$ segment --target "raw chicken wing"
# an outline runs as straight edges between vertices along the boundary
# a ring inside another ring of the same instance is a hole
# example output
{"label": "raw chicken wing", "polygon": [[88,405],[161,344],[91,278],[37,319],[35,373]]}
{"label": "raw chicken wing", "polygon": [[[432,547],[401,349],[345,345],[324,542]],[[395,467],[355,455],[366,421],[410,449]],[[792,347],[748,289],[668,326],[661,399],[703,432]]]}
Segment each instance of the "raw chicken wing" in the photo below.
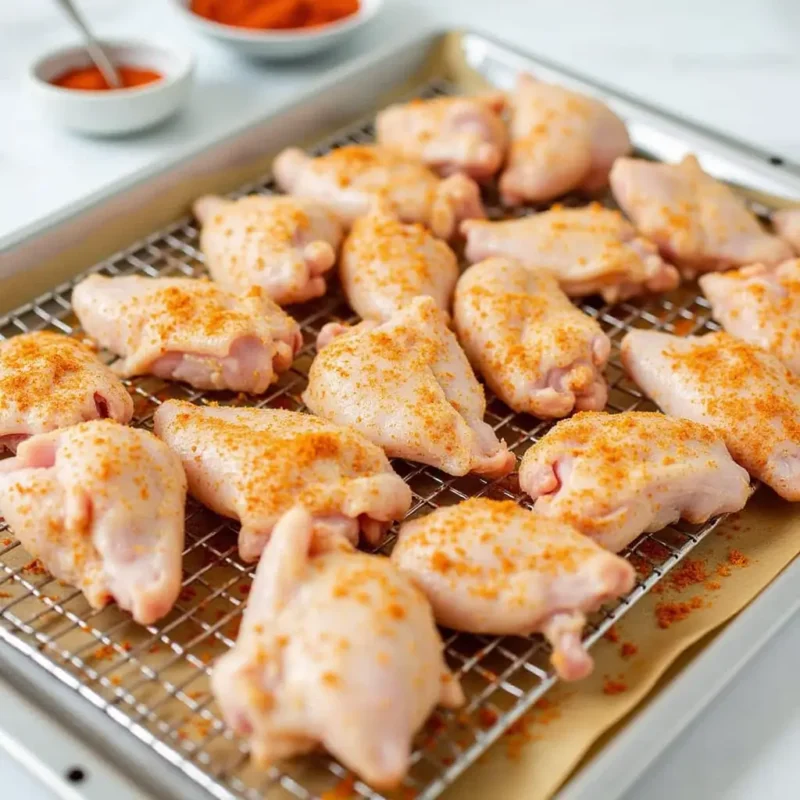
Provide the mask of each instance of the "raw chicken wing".
{"label": "raw chicken wing", "polygon": [[324,274],[333,267],[342,233],[341,225],[333,214],[321,205],[306,199],[283,197],[249,196],[233,201],[214,196],[204,196],[194,203],[194,213],[202,225],[200,243],[211,277],[229,291],[239,293],[255,286],[261,287],[266,295],[280,305],[302,302],[323,295],[327,289]]}
{"label": "raw chicken wing", "polygon": [[657,531],[683,518],[694,524],[705,523],[710,517],[742,509],[751,493],[748,473],[733,461],[718,433],[707,426],[655,412],[628,412],[617,414],[588,412],[560,422],[526,452],[519,470],[520,488],[536,500],[534,511],[546,517],[568,523],[606,548],[618,552],[645,531]]}
{"label": "raw chicken wing", "polygon": [[420,161],[443,175],[461,172],[479,180],[489,178],[497,172],[503,160],[507,143],[506,127],[500,115],[507,101],[502,93],[471,97],[442,97],[393,105],[380,112],[376,118],[377,143],[406,158]]}
{"label": "raw chicken wing", "polygon": [[548,201],[573,190],[595,192],[607,186],[609,171],[614,160],[630,151],[631,145],[625,125],[606,105],[592,98],[572,92],[560,86],[538,81],[529,75],[521,74],[510,100],[512,113],[511,128],[511,143],[506,167],[500,179],[501,196],[506,205]]}
{"label": "raw chicken wing", "polygon": [[761,264],[723,273],[713,273],[702,276],[698,282],[711,305],[713,317],[732,335],[771,352],[783,361],[795,374],[800,374],[800,259],[792,259],[771,269]]}
{"label": "raw chicken wing", "polygon": [[110,418],[122,423],[129,422],[133,414],[133,401],[119,378],[99,360],[94,352],[81,342],[61,334],[45,331],[16,335],[0,343],[0,453],[5,447],[13,451],[19,442],[32,435],[47,432],[97,418]]}
{"label": "raw chicken wing", "polygon": [[565,523],[539,516],[513,502],[474,498],[456,505],[440,508],[426,516],[404,524],[391,557],[395,564],[418,584],[431,602],[437,622],[444,626],[468,632],[501,635],[525,635],[542,632],[553,646],[552,664],[563,680],[578,680],[589,675],[594,664],[581,642],[586,613],[595,610],[607,601],[629,592],[634,584],[634,570],[628,562],[606,551]]}
{"label": "raw chicken wing", "polygon": [[542,418],[561,418],[578,409],[603,409],[607,398],[607,388],[602,372],[610,353],[610,342],[597,322],[574,306],[560,289],[555,278],[546,271],[526,268],[516,261],[500,258],[491,258],[470,267],[458,281],[454,302],[454,317],[457,334],[469,359],[498,397],[515,411],[529,413]]}
{"label": "raw chicken wing", "polygon": [[28,552],[39,559],[56,578],[80,588],[93,609],[101,609],[112,599],[138,622],[148,626],[168,613],[175,603],[181,586],[186,479],[178,458],[151,433],[107,420],[94,420],[49,433],[37,435],[20,444],[17,456],[0,463],[0,511]]}
{"label": "raw chicken wing", "polygon": [[795,253],[800,254],[800,208],[788,208],[774,212],[771,216],[771,220],[776,233],[794,249]]}
{"label": "raw chicken wing", "polygon": [[447,312],[458,275],[458,266],[456,256],[446,243],[435,237],[419,223],[403,224],[385,210],[377,209],[355,222],[342,250],[340,274],[345,293],[352,308],[364,319],[385,320],[415,297],[425,295],[432,297],[440,308]]}
{"label": "raw chicken wing", "polygon": [[725,269],[757,262],[774,265],[792,256],[791,248],[777,237],[767,233],[745,203],[732,189],[704,172],[695,156],[688,155],[678,164],[656,163],[640,159],[619,158],[611,171],[611,184],[615,199],[641,233],[654,241],[664,256],[679,266],[689,279],[698,273]]}
{"label": "raw chicken wing", "polygon": [[469,221],[463,223],[461,229],[467,238],[466,256],[472,263],[493,256],[515,258],[528,267],[546,270],[552,273],[568,296],[583,296],[598,293],[610,304],[642,293],[669,291],[679,284],[678,270],[662,260],[652,242],[638,235],[632,226],[617,212],[593,203],[586,207],[570,209],[560,208],[514,220],[497,222]]}
{"label": "raw chicken wing", "polygon": [[291,365],[294,355],[302,345],[302,337],[297,323],[268,298],[259,286],[238,295],[230,293],[210,282],[185,278],[152,278],[133,276],[109,278],[93,274],[81,282],[73,291],[73,307],[85,331],[103,347],[121,357],[112,367],[124,377],[152,374],[160,378],[183,381],[199,389],[262,393]]}
{"label": "raw chicken wing", "polygon": [[636,330],[627,334],[622,342],[622,358],[625,368],[639,387],[667,414],[708,425],[720,432],[732,457],[753,476],[767,484],[787,500],[800,501],[800,380],[774,355],[724,333],[684,338],[653,331]]}
{"label": "raw chicken wing", "polygon": [[320,532],[337,533],[357,542],[360,530],[375,545],[391,521],[402,518],[410,507],[411,494],[407,485],[394,473],[383,451],[352,430],[306,414],[286,410],[196,406],[185,402],[171,400],[162,404],[154,415],[155,432],[180,456],[186,471],[192,495],[215,512],[240,521],[239,550],[243,561],[256,561],[279,518],[298,502],[310,510]]}
{"label": "raw chicken wing", "polygon": [[387,558],[355,552],[344,540],[315,537],[313,518],[302,508],[293,509],[281,518],[259,564],[235,647],[215,664],[211,686],[228,724],[236,733],[248,737],[253,760],[261,767],[323,745],[348,768],[378,789],[392,788],[401,781],[409,766],[411,739],[438,702],[450,708],[463,704],[462,689],[447,668],[442,655],[443,645],[424,595]]}
{"label": "raw chicken wing", "polygon": [[463,475],[471,471],[497,478],[513,470],[515,458],[484,421],[485,405],[484,393],[454,335],[447,326],[447,318],[431,297],[418,297],[382,324],[368,321],[349,330],[334,324],[323,327],[318,340],[319,352],[309,370],[309,385],[302,399],[313,412],[341,424],[349,425],[386,450],[388,456],[405,458],[431,465],[453,475]]}
{"label": "raw chicken wing", "polygon": [[371,145],[347,145],[333,150],[325,155],[313,158],[296,148],[285,149],[274,161],[274,174],[281,188],[290,194],[313,199],[329,207],[348,226],[371,210],[378,203],[383,203],[404,222],[419,222],[427,225],[436,236],[447,239],[455,233],[461,220],[485,216],[477,184],[465,175],[457,174],[441,180],[427,167],[418,161],[408,160],[385,148]]}

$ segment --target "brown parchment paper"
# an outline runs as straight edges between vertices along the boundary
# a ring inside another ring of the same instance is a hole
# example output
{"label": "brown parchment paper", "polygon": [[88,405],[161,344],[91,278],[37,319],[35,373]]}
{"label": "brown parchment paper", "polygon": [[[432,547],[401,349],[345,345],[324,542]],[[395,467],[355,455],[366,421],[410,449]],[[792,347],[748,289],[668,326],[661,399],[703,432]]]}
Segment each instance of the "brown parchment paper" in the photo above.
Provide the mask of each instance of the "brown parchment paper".
{"label": "brown parchment paper", "polygon": [[541,800],[552,797],[594,747],[605,743],[603,735],[624,720],[640,703],[667,684],[674,673],[670,668],[682,654],[690,655],[681,666],[685,670],[713,637],[709,636],[757,596],[800,552],[800,511],[762,488],[742,513],[728,519],[702,543],[662,581],[662,587],[642,598],[592,651],[595,661],[594,675],[579,684],[557,684],[534,709],[470,769],[467,778],[456,782],[445,795],[450,800],[469,800],[498,796],[508,800]]}

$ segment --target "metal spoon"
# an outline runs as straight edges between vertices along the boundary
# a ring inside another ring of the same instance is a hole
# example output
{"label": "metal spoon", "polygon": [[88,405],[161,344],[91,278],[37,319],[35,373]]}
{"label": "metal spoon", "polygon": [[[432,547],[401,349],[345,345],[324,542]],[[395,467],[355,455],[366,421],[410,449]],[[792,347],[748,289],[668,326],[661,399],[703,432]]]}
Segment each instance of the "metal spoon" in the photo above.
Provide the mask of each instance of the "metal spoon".
{"label": "metal spoon", "polygon": [[122,88],[123,84],[119,74],[105,50],[94,36],[71,0],[56,0],[58,2],[81,32],[84,38],[87,51],[90,57],[101,73],[108,84],[113,88]]}

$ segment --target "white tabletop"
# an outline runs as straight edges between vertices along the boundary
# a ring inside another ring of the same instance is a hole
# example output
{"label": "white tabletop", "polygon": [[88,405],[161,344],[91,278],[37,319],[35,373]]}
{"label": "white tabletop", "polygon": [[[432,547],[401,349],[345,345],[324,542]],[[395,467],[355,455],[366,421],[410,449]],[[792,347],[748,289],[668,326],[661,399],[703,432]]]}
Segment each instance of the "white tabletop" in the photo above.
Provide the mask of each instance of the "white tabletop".
{"label": "white tabletop", "polygon": [[[192,50],[198,59],[197,84],[190,106],[172,122],[144,136],[114,141],[87,141],[44,126],[25,87],[27,67],[39,53],[74,40],[53,0],[0,1],[0,107],[5,111],[0,129],[0,239],[154,162],[175,157],[261,116],[309,86],[329,67],[386,40],[436,25],[475,27],[569,66],[800,164],[800,2],[796,0],[568,0],[435,0],[388,0],[384,13],[343,50],[312,63],[282,68],[243,62],[187,31],[166,0],[81,0],[80,4],[99,33],[109,37],[147,37]],[[796,797],[800,774],[800,718],[800,690],[795,671],[800,660],[800,619],[796,619],[636,786],[625,799],[679,797],[770,800]],[[4,800],[44,800],[50,796],[24,775],[0,752],[0,792]]]}

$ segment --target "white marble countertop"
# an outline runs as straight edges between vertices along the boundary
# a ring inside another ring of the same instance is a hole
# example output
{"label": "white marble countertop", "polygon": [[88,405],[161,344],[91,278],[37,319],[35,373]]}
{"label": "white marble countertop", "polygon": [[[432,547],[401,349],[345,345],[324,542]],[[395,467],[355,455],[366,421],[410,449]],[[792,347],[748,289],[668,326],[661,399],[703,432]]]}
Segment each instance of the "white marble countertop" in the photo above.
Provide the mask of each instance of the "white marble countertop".
{"label": "white marble countertop", "polygon": [[[84,140],[45,126],[25,87],[27,66],[43,51],[74,41],[53,0],[0,3],[0,107],[5,111],[0,132],[0,239],[158,161],[175,158],[263,115],[307,88],[327,69],[386,40],[434,26],[475,27],[570,67],[800,164],[800,2],[796,0],[571,0],[564,2],[525,0],[388,0],[384,13],[345,48],[316,62],[281,68],[243,62],[187,30],[165,0],[142,0],[124,5],[116,0],[81,0],[80,4],[98,32],[110,38],[145,37],[192,50],[198,59],[197,83],[191,103],[180,117],[147,135],[114,141]],[[800,691],[796,673],[800,657],[800,619],[796,618],[626,795],[626,800],[669,797],[780,800],[796,797],[800,778],[800,717]],[[44,800],[52,796],[0,752],[0,795],[6,800]]]}

